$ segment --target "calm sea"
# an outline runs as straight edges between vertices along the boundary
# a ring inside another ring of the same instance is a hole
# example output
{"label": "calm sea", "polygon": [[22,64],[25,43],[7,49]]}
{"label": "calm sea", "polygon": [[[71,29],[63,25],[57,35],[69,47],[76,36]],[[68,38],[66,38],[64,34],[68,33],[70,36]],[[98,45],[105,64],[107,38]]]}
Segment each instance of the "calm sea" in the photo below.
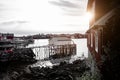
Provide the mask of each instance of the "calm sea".
{"label": "calm sea", "polygon": [[[76,56],[79,57],[80,57],[84,54],[85,57],[88,57],[88,52],[87,43],[87,39],[72,39],[77,46],[77,52]],[[48,39],[36,39],[34,43],[35,44],[30,44],[29,47],[32,46],[41,46],[48,45]]]}

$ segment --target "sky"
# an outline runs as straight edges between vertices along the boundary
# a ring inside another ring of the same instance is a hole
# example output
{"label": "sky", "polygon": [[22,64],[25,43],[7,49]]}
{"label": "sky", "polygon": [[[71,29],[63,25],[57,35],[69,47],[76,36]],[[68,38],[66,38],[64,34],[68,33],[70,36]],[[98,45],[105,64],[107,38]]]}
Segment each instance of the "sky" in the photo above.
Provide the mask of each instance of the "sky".
{"label": "sky", "polygon": [[0,0],[0,32],[3,33],[15,33],[15,35],[25,35],[41,33],[85,33],[88,28],[88,17],[86,14],[86,9],[88,0]]}

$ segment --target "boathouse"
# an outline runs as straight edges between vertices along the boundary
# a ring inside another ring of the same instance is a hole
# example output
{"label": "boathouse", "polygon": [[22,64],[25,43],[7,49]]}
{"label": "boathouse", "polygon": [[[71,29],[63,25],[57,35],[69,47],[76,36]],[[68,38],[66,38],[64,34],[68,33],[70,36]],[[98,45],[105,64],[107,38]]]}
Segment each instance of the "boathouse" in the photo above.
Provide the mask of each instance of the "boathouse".
{"label": "boathouse", "polygon": [[60,37],[62,36],[58,37],[54,37],[50,39],[49,40],[49,45],[61,45],[74,44],[74,43],[71,38],[65,37]]}
{"label": "boathouse", "polygon": [[50,39],[49,40],[49,47],[50,45],[49,49],[49,53],[53,55],[52,56],[56,57],[55,58],[59,57],[63,57],[73,55],[77,54],[76,53],[76,43],[75,45],[71,38],[66,37],[62,36],[57,36],[59,37],[54,37]]}

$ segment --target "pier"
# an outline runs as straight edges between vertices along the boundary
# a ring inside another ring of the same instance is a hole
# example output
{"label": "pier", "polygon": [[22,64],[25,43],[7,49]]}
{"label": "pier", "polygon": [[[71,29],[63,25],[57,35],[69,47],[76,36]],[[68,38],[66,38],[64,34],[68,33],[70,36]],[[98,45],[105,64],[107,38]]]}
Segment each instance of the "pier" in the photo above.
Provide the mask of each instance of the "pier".
{"label": "pier", "polygon": [[76,53],[76,44],[70,44],[66,45],[52,45],[40,46],[28,47],[32,49],[36,56],[35,56],[37,60],[41,60],[52,59],[60,58],[68,56],[75,55]]}

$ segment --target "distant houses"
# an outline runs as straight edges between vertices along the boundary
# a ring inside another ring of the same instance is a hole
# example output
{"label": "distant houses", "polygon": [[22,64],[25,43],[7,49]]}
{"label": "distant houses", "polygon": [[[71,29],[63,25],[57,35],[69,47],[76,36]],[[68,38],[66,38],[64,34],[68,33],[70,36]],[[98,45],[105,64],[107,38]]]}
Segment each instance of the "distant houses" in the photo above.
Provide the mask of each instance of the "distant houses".
{"label": "distant houses", "polygon": [[53,37],[62,37],[60,36],[68,37],[73,39],[77,39],[86,38],[87,37],[86,34],[76,33],[72,34],[39,34],[33,35],[23,36],[20,38],[27,39],[49,39]]}
{"label": "distant houses", "polygon": [[14,36],[14,34],[10,33],[0,33],[0,41],[3,40],[13,40]]}
{"label": "distant houses", "polygon": [[11,33],[0,33],[0,42],[1,44],[0,45],[2,48],[1,43],[3,46],[3,41],[7,46],[7,42],[11,43],[14,48],[21,48],[25,47],[29,44],[30,44],[34,42],[33,39],[25,39],[21,37],[17,37],[13,35],[15,34]]}

